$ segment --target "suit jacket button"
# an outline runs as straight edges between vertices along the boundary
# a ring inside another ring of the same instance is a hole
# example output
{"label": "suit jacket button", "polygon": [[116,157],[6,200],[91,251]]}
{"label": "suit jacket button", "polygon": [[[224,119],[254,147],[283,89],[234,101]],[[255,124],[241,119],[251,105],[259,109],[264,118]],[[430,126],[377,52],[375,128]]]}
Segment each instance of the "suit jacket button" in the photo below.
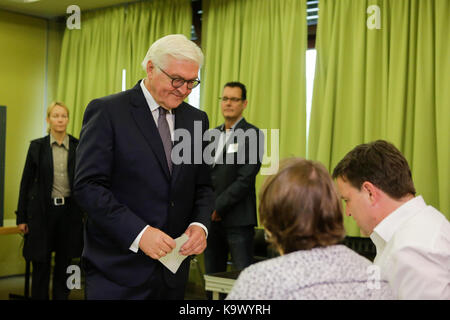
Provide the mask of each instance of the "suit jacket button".
{"label": "suit jacket button", "polygon": [[171,208],[172,207],[174,207],[174,202],[172,200],[170,203]]}

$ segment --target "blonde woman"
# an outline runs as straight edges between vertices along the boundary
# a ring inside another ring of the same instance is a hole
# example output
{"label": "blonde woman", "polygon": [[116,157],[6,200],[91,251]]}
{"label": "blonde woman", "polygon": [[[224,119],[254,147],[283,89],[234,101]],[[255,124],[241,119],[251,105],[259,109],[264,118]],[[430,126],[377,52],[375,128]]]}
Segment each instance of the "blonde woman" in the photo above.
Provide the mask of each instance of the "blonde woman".
{"label": "blonde woman", "polygon": [[74,175],[75,159],[75,151],[78,143],[77,139],[66,133],[69,117],[69,109],[61,102],[54,102],[48,107],[46,120],[48,124],[48,136],[33,140],[30,144],[22,177],[17,212],[17,224],[25,236],[23,252],[25,259],[32,262],[32,299],[44,300],[49,298],[49,289],[52,252],[55,252],[55,267],[54,265],[52,296],[54,300],[64,300],[68,298],[69,291],[66,284],[67,275],[66,270],[72,258],[81,256],[82,244],[82,212],[71,196]]}

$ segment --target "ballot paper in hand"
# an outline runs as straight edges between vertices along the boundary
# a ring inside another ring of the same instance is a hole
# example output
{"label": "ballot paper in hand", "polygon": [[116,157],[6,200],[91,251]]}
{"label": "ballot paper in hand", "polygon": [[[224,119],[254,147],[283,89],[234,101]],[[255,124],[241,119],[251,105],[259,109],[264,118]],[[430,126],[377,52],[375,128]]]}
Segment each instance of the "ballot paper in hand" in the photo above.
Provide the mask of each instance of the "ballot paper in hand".
{"label": "ballot paper in hand", "polygon": [[179,237],[175,239],[176,245],[176,247],[169,253],[165,256],[160,258],[159,261],[173,273],[175,274],[183,261],[188,256],[182,255],[179,252],[179,251],[182,245],[189,239],[187,235],[183,233],[182,236]]}

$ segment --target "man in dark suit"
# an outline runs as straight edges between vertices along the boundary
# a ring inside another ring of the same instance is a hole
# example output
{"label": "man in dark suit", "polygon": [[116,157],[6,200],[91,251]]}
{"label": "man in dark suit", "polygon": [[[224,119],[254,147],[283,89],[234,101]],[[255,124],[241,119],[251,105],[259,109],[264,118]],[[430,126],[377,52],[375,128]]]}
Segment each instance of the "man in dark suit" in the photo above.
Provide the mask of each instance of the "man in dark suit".
{"label": "man in dark suit", "polygon": [[86,277],[86,299],[183,299],[189,271],[189,259],[185,259],[177,271],[173,273],[157,260],[174,250],[176,244],[174,239],[185,233],[189,238],[182,246],[179,252],[186,256],[202,253],[206,246],[206,239],[214,198],[208,167],[203,161],[175,164],[171,152],[175,129],[182,129],[194,136],[194,122],[205,132],[209,126],[207,115],[183,101],[199,83],[197,76],[203,61],[203,55],[199,47],[182,35],[169,35],[158,40],[151,46],[142,64],[148,75],[132,89],[92,101],[86,108],[77,154],[75,185],[75,194],[88,216],[85,232],[85,246],[83,255]]}
{"label": "man in dark suit", "polygon": [[256,209],[255,178],[260,168],[263,154],[263,136],[261,131],[256,127],[248,123],[242,116],[243,111],[247,107],[246,86],[239,82],[228,82],[224,87],[221,99],[221,109],[225,122],[214,130],[220,130],[219,141],[215,141],[216,151],[211,174],[216,196],[215,209],[210,217],[212,221],[208,239],[208,245],[205,251],[205,265],[206,273],[213,273],[226,271],[228,256],[230,252],[235,269],[243,269],[253,262],[253,250],[254,228],[257,224]]}

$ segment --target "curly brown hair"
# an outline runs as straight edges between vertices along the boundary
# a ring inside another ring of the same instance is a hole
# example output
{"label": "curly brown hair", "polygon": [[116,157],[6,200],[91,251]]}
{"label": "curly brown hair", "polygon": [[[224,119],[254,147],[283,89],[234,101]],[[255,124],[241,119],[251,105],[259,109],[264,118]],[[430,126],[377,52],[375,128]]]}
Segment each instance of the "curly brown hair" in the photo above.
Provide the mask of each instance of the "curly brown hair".
{"label": "curly brown hair", "polygon": [[260,196],[260,219],[269,236],[269,240],[277,247],[280,252],[285,254],[299,250],[304,250],[336,244],[342,241],[345,235],[341,205],[335,186],[328,172],[323,165],[317,162],[299,158],[286,159],[281,165],[277,174],[266,179],[261,189]]}

